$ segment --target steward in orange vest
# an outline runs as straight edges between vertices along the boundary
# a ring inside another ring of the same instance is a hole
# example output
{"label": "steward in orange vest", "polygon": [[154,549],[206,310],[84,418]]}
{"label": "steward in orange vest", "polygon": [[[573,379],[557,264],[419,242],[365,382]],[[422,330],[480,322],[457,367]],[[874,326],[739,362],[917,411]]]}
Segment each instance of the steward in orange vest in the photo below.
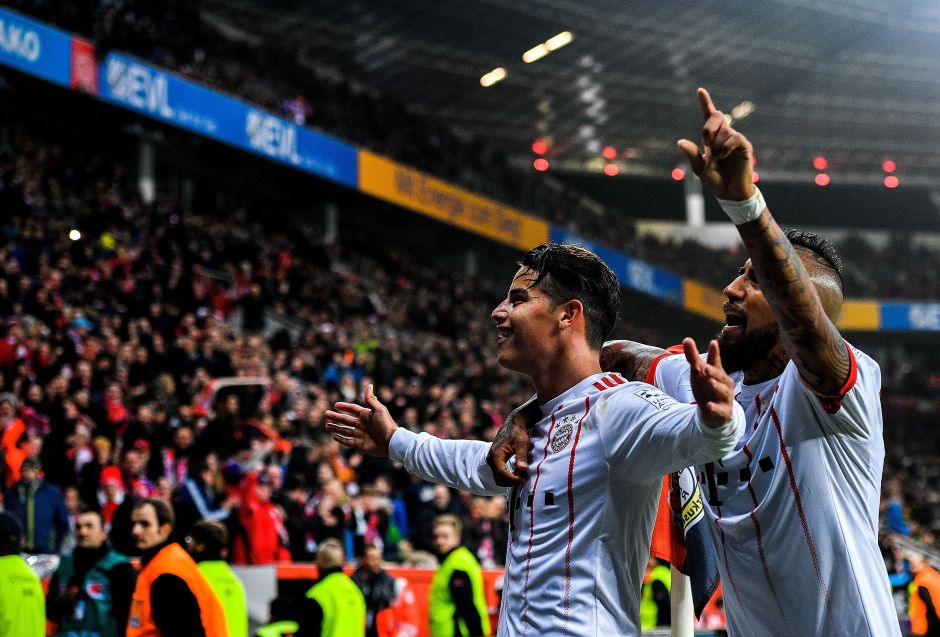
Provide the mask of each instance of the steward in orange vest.
{"label": "steward in orange vest", "polygon": [[940,619],[937,614],[940,610],[940,573],[928,564],[922,555],[911,552],[908,556],[911,571],[915,576],[909,587],[909,613],[911,621],[912,634],[917,636],[940,637]]}
{"label": "steward in orange vest", "polygon": [[148,498],[136,506],[132,514],[132,536],[137,547],[144,551],[140,561],[142,566],[132,598],[126,637],[228,637],[227,626],[222,605],[207,580],[188,553],[178,544],[169,541],[173,530],[173,512],[163,501]]}

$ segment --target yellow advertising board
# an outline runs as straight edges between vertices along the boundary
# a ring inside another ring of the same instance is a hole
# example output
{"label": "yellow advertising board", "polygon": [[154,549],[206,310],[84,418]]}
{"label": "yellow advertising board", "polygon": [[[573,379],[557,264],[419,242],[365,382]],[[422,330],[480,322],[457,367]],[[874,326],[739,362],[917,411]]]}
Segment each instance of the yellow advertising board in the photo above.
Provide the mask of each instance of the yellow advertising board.
{"label": "yellow advertising board", "polygon": [[838,322],[838,327],[843,330],[868,331],[878,330],[880,327],[880,310],[878,302],[846,299],[844,303],[842,313]]}
{"label": "yellow advertising board", "polygon": [[549,227],[546,222],[513,208],[454,186],[424,173],[370,152],[359,150],[359,188],[362,192],[485,237],[522,250],[527,250],[547,241],[549,237]]}
{"label": "yellow advertising board", "polygon": [[722,307],[726,300],[725,296],[718,290],[690,279],[683,279],[684,306],[687,310],[722,323],[725,319]]}

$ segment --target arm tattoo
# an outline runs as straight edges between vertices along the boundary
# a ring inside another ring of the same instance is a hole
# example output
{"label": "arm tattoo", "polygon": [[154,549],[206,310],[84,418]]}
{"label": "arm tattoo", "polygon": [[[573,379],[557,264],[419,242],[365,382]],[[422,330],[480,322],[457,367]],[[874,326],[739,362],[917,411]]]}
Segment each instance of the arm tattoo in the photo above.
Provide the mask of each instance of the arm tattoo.
{"label": "arm tattoo", "polygon": [[601,355],[601,365],[603,370],[616,372],[630,380],[637,381],[644,381],[655,359],[666,352],[664,349],[631,341],[619,340],[606,343]]}
{"label": "arm tattoo", "polygon": [[826,314],[813,283],[793,246],[768,210],[758,220],[737,226],[748,251],[758,282],[776,317],[786,349],[797,366],[806,383],[819,395],[832,396],[838,393],[849,377],[851,365],[848,349],[838,330]]}

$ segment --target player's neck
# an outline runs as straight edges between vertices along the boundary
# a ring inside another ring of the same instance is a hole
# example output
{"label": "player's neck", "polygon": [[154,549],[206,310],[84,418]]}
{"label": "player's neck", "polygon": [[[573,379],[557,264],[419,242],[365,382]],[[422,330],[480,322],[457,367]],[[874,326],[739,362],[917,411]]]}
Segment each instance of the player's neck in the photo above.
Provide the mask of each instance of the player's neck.
{"label": "player's neck", "polygon": [[532,378],[535,389],[538,396],[538,402],[542,404],[560,395],[589,376],[601,373],[599,358],[599,353],[586,350],[575,353],[559,354],[547,362]]}
{"label": "player's neck", "polygon": [[782,345],[777,345],[765,356],[749,368],[744,371],[744,376],[743,381],[745,385],[753,385],[762,383],[777,377],[781,374],[790,359]]}

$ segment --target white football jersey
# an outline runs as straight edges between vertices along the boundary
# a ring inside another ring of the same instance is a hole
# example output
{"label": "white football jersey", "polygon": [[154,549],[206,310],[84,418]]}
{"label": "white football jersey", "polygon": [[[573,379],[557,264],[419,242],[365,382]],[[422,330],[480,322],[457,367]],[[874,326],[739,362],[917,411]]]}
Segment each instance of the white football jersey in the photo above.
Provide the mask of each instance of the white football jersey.
{"label": "white football jersey", "polygon": [[527,484],[510,491],[496,485],[485,458],[491,444],[478,441],[444,440],[399,429],[391,439],[390,457],[423,478],[480,494],[507,494],[510,498],[511,529],[498,634],[502,637],[538,636],[631,637],[639,634],[639,596],[664,474],[690,465],[717,459],[732,450],[744,427],[744,412],[735,404],[734,419],[720,428],[703,426],[695,406],[681,403],[646,383],[630,382],[615,374],[599,374],[588,377],[559,396],[539,406],[543,417],[531,430],[533,447]]}
{"label": "white football jersey", "polygon": [[[880,397],[881,373],[877,362],[849,345],[853,365],[841,401],[822,401],[803,383],[792,360],[777,378],[755,385],[744,385],[736,374],[736,398],[746,411],[747,430],[734,451],[716,462],[699,467],[703,497],[723,583],[725,609],[731,636],[740,637],[760,635],[882,637],[901,635],[885,567],[878,545],[879,499],[884,453]],[[691,402],[690,367],[682,354],[661,357],[650,374],[657,386],[680,401]]]}

